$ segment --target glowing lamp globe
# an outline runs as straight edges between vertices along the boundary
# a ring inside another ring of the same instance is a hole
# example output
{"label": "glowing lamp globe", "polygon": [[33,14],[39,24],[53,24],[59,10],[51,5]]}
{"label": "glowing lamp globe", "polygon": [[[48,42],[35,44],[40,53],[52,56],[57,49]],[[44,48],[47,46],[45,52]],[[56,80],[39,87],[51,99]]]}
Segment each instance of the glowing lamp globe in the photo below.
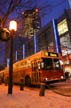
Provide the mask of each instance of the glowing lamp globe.
{"label": "glowing lamp globe", "polygon": [[12,30],[15,31],[17,30],[17,22],[13,20],[14,21],[10,21],[9,30],[12,31]]}

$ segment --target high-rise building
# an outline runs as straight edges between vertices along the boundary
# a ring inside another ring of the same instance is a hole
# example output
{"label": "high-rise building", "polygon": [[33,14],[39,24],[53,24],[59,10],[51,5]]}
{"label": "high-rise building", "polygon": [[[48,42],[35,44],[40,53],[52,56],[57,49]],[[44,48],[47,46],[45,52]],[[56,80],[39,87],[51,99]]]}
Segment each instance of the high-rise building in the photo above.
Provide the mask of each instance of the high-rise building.
{"label": "high-rise building", "polygon": [[23,19],[23,32],[24,36],[29,38],[33,36],[35,36],[33,35],[39,31],[41,27],[41,23],[39,15],[39,10],[37,9],[31,9],[33,10],[28,10],[22,13]]}
{"label": "high-rise building", "polygon": [[60,41],[60,45],[62,53],[63,59],[64,57],[64,62],[68,64],[71,63],[71,57],[70,59],[71,51],[71,16],[70,18],[71,14],[71,9],[67,9],[66,11],[65,9],[65,12],[63,16],[62,16],[58,19],[57,20],[57,24],[58,34]]}
{"label": "high-rise building", "polygon": [[39,10],[37,9],[34,9],[25,11],[22,13],[23,22],[22,26],[23,24],[23,34],[25,38],[26,36],[27,41],[25,43],[25,55],[27,56],[31,55],[37,51],[36,46],[36,34],[40,31],[41,25],[41,20],[39,16]]}

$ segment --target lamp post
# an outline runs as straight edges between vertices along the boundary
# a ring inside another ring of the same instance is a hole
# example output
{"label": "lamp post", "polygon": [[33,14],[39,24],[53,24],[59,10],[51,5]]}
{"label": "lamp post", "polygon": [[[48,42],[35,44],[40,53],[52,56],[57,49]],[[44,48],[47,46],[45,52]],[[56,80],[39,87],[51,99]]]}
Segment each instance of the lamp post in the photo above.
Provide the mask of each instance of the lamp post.
{"label": "lamp post", "polygon": [[9,74],[8,87],[8,94],[12,94],[13,82],[13,39],[14,33],[17,29],[17,25],[16,21],[10,21],[9,29],[10,31],[10,59],[9,70]]}

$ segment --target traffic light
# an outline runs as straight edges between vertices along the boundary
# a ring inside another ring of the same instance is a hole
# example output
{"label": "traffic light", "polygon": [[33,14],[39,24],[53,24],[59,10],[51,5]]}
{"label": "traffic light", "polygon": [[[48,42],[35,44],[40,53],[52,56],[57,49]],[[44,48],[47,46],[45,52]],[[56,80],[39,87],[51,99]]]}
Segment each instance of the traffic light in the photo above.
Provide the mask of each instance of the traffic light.
{"label": "traffic light", "polygon": [[10,32],[6,29],[8,28],[1,28],[0,31],[0,40],[3,41],[8,41],[10,38]]}

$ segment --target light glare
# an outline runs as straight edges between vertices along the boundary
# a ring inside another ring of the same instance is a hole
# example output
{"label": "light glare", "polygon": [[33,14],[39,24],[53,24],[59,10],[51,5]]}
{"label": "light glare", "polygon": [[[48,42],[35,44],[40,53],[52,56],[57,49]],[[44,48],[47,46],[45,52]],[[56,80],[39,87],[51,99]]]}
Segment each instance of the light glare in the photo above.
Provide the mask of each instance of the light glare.
{"label": "light glare", "polygon": [[10,21],[9,30],[11,31],[12,30],[16,31],[17,29],[17,22],[13,20],[14,21]]}

